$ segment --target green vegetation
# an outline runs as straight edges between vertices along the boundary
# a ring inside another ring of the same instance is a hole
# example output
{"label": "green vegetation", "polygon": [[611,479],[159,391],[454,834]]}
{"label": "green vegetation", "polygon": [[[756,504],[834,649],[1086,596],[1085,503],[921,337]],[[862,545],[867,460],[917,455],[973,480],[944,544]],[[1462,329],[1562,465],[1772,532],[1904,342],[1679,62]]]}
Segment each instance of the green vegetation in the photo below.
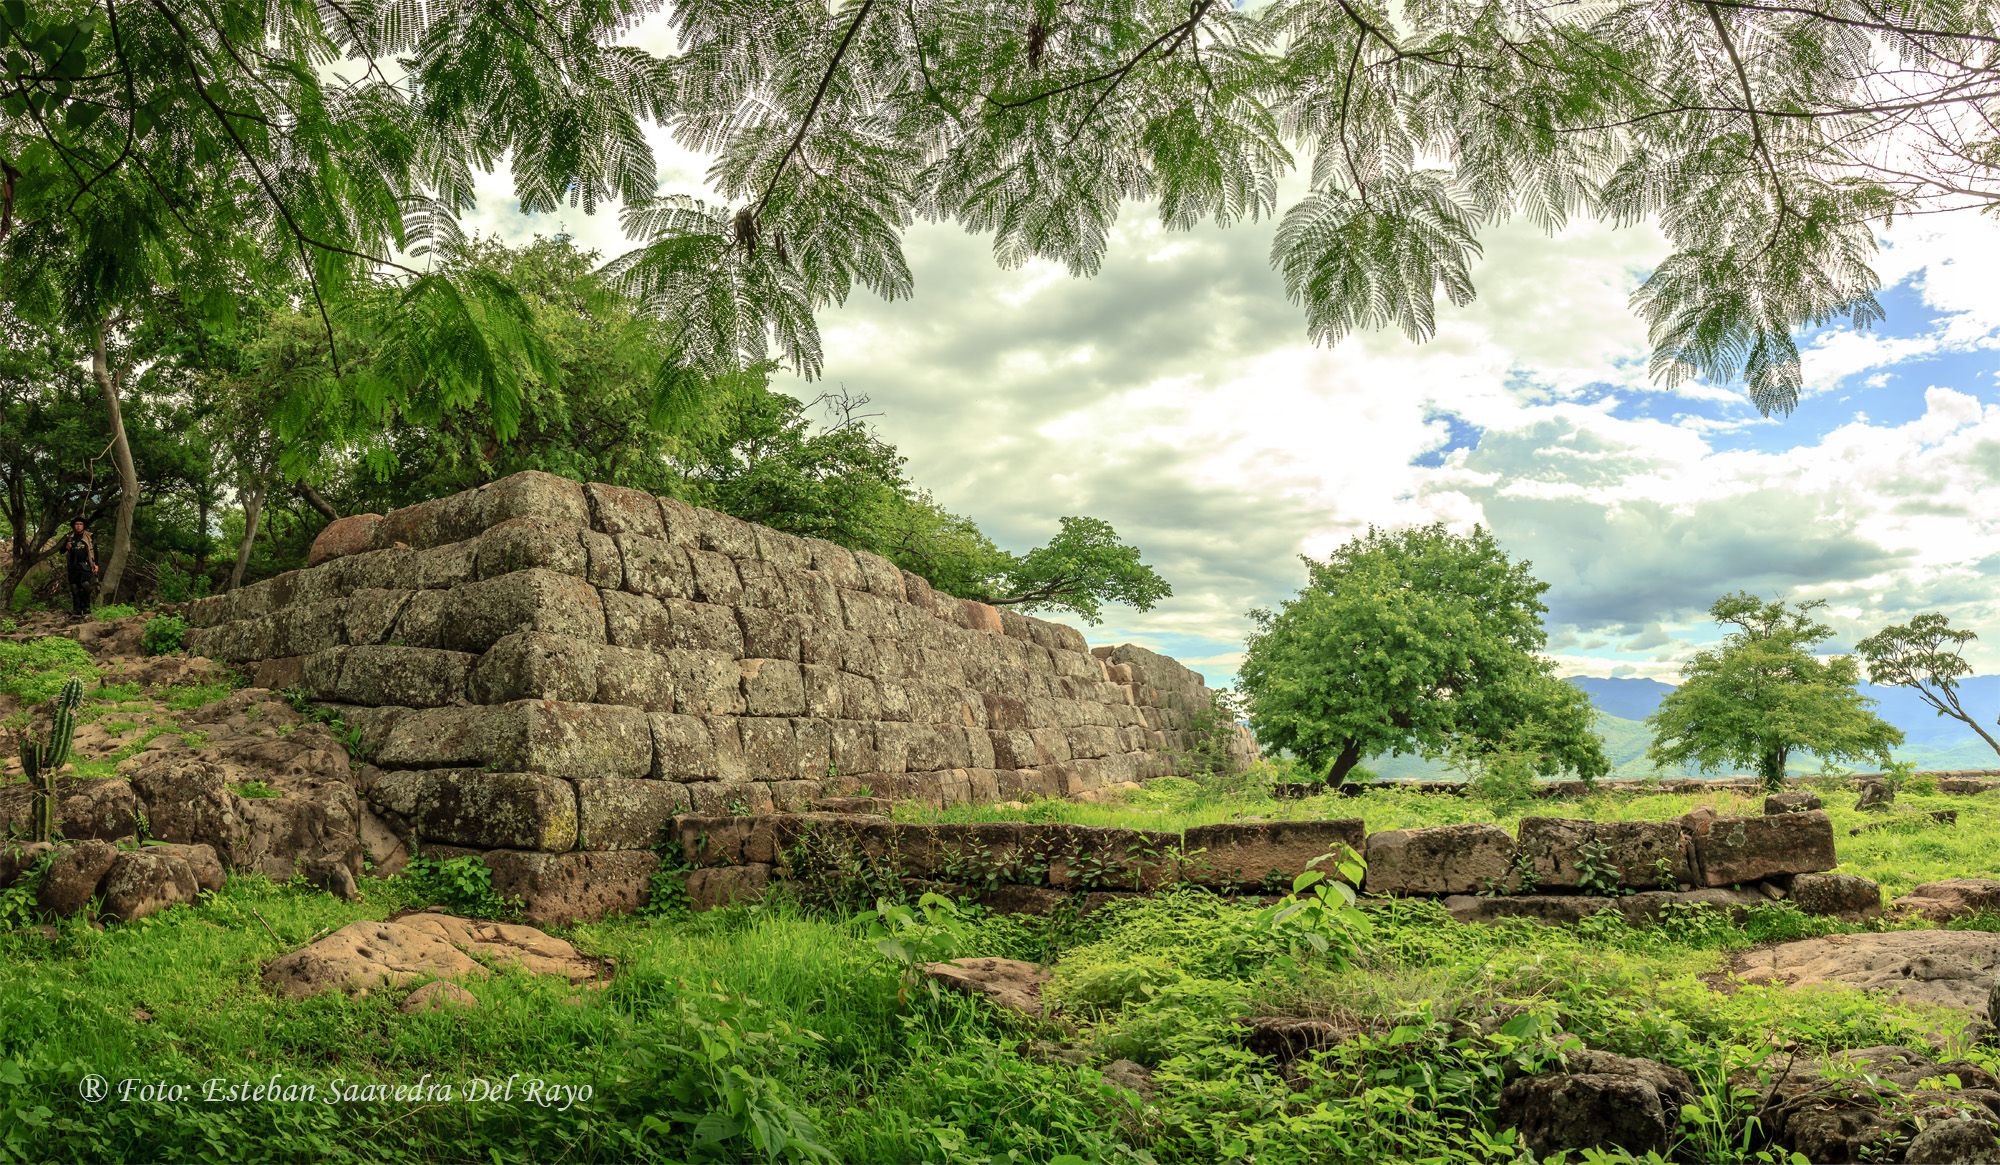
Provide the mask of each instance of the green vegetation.
{"label": "green vegetation", "polygon": [[143,654],[153,656],[175,653],[181,651],[187,628],[187,622],[178,616],[162,615],[150,619],[141,631],[140,648]]}
{"label": "green vegetation", "polygon": [[1856,651],[1867,663],[1871,683],[1909,688],[1941,716],[1957,720],[1976,733],[1985,744],[2000,753],[2000,744],[1980,721],[1962,705],[1958,683],[1972,674],[1972,667],[1961,655],[1966,645],[1978,637],[1974,631],[1952,628],[1946,615],[1927,611],[1916,616],[1907,624],[1892,626],[1856,643]]}
{"label": "green vegetation", "polygon": [[112,603],[93,608],[92,614],[94,618],[106,621],[118,620],[132,617],[138,614],[138,607],[128,603]]}
{"label": "green vegetation", "polygon": [[1259,611],[1238,680],[1249,701],[1250,723],[1262,744],[1288,751],[1332,784],[1343,783],[1363,758],[1387,751],[1439,754],[1454,749],[1471,768],[1501,768],[1533,775],[1567,771],[1591,779],[1608,771],[1586,696],[1554,677],[1551,662],[1540,654],[1545,644],[1543,584],[1529,573],[1529,564],[1512,562],[1483,527],[1461,537],[1437,525],[1393,532],[1374,530],[1339,547],[1324,563],[1306,559],[1309,584],[1277,612]]}
{"label": "green vegetation", "polygon": [[1834,634],[1814,617],[1820,600],[1787,605],[1740,593],[1720,598],[1710,610],[1717,622],[1734,628],[1717,648],[1696,653],[1683,670],[1683,683],[1666,696],[1649,721],[1657,732],[1651,757],[1662,766],[1692,763],[1708,770],[1731,764],[1750,765],[1773,790],[1781,786],[1791,752],[1808,751],[1833,762],[1866,759],[1887,765],[1892,747],[1903,742],[1903,733],[1873,714],[1874,702],[1857,692],[1858,666],[1851,655],[1821,660],[1812,650]]}
{"label": "green vegetation", "polygon": [[83,682],[71,677],[65,683],[50,708],[50,726],[46,737],[34,739],[24,735],[21,740],[19,755],[25,778],[32,791],[33,801],[30,840],[48,843],[57,836],[59,821],[56,779],[68,763],[75,731],[77,710],[84,700]]}
{"label": "green vegetation", "polygon": [[29,641],[0,641],[0,694],[11,695],[28,705],[39,704],[54,698],[72,677],[88,683],[98,680],[99,672],[88,652],[72,638],[49,636]]}

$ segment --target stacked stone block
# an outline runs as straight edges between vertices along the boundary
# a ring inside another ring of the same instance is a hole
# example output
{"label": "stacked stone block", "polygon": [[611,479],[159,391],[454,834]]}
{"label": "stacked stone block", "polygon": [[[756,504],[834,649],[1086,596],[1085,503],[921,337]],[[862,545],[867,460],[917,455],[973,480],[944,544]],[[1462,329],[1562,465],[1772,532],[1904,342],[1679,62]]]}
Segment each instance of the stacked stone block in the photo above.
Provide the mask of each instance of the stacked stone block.
{"label": "stacked stone block", "polygon": [[260,684],[302,689],[341,711],[379,772],[368,789],[375,808],[408,824],[423,842],[517,855],[499,860],[553,877],[550,855],[650,850],[672,816],[802,810],[824,795],[855,794],[936,804],[1071,794],[1172,773],[1208,696],[1199,674],[1135,646],[1091,649],[1076,629],[945,595],[879,556],[765,528],[639,491],[526,473],[384,515],[341,520],[316,549],[317,564],[191,606],[190,650],[253,668]]}

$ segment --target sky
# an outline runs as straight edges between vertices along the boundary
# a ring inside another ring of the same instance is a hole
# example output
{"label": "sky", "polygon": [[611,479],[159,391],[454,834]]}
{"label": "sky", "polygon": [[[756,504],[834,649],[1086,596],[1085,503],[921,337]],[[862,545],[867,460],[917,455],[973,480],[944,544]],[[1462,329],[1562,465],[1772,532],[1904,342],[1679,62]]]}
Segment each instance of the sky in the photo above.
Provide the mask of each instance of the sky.
{"label": "sky", "polygon": [[[917,291],[893,304],[862,293],[820,317],[826,355],[820,380],[780,379],[778,386],[808,401],[828,389],[868,396],[878,429],[908,457],[910,478],[1016,552],[1048,540],[1065,514],[1106,518],[1175,588],[1152,612],[1107,607],[1102,625],[1082,628],[1093,644],[1132,642],[1174,655],[1218,683],[1232,682],[1254,608],[1279,605],[1305,581],[1300,555],[1320,556],[1371,526],[1483,524],[1547,583],[1549,650],[1563,675],[1675,677],[1688,656],[1718,636],[1705,611],[1718,596],[1742,588],[1767,597],[1826,599],[1837,651],[1885,625],[1931,609],[1986,635],[1967,654],[1980,673],[2000,673],[2000,294],[2000,222],[1967,214],[1906,218],[1883,237],[1877,264],[1888,321],[1864,332],[1838,327],[1803,337],[1806,396],[1789,418],[1763,419],[1737,388],[1689,383],[1670,391],[1648,377],[1645,332],[1626,300],[1668,248],[1655,230],[1579,223],[1552,238],[1523,223],[1487,231],[1472,305],[1440,304],[1436,337],[1420,345],[1391,330],[1316,346],[1268,259],[1274,221],[1166,232],[1152,207],[1130,206],[1099,276],[1079,281],[1052,263],[1002,270],[988,240],[951,226],[917,225],[904,240]],[[513,241],[565,231],[609,258],[629,249],[612,208],[523,216],[504,172],[487,177],[469,227]],[[663,189],[702,193],[704,163],[655,133]]]}

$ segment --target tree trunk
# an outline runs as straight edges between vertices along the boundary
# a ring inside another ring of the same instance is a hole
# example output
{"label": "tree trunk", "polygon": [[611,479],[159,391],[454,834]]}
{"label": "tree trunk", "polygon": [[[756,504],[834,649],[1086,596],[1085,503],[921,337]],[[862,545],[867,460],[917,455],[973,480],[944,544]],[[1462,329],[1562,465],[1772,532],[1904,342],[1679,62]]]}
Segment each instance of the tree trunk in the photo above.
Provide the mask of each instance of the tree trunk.
{"label": "tree trunk", "polygon": [[264,498],[264,488],[260,483],[244,497],[245,530],[229,580],[227,589],[233,591],[240,586],[248,564],[259,527]]}
{"label": "tree trunk", "polygon": [[341,516],[333,506],[308,483],[300,481],[295,488],[306,503],[330,522],[338,520]]}
{"label": "tree trunk", "polygon": [[101,594],[107,599],[113,599],[118,589],[129,552],[139,483],[123,423],[118,382],[111,370],[106,355],[104,322],[100,321],[95,328],[93,338],[92,370],[104,400],[111,433],[114,462],[119,478],[119,491],[111,555],[102,568],[99,585]]}
{"label": "tree trunk", "polygon": [[1767,792],[1778,792],[1783,790],[1787,749],[1781,748],[1766,750],[1760,761],[1760,774]]}
{"label": "tree trunk", "polygon": [[1358,764],[1361,759],[1360,750],[1358,742],[1350,740],[1342,748],[1333,761],[1327,775],[1327,783],[1331,786],[1337,787],[1343,784],[1347,776]]}

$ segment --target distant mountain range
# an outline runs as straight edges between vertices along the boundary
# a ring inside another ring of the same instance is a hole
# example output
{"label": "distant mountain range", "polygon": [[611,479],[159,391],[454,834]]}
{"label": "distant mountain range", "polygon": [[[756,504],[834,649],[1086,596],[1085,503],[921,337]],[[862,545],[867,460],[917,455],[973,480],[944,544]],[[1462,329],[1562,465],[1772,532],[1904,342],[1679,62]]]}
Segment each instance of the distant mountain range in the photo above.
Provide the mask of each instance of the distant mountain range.
{"label": "distant mountain range", "polygon": [[[1903,731],[1907,740],[1896,757],[1916,763],[1920,769],[2000,768],[2000,756],[1960,721],[1939,716],[1910,689],[1862,685],[1862,692],[1877,701],[1877,713]],[[1654,679],[1576,677],[1567,680],[1587,694],[1600,714],[1596,727],[1603,737],[1615,777],[1644,777],[1656,771],[1645,755],[1653,734],[1643,722],[1674,686]],[[1384,778],[1434,778],[1454,776],[1443,764],[1412,756],[1398,757],[1383,755],[1367,761],[1367,768]],[[2000,712],[2000,676],[1977,676],[1960,682],[1961,699],[1972,714],[1990,719]],[[1806,756],[1791,766],[1798,771],[1814,771],[1818,761]],[[1691,770],[1663,775],[1700,775]]]}

